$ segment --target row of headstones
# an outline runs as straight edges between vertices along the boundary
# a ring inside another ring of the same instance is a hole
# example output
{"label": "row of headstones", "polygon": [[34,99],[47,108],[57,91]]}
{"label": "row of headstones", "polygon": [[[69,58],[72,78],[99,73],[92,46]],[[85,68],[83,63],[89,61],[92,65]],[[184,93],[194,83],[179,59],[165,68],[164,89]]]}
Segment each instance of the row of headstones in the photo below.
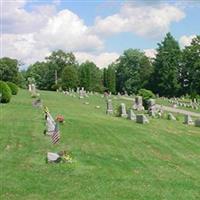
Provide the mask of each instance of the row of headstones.
{"label": "row of headstones", "polygon": [[91,91],[86,91],[84,88],[84,87],[79,88],[78,86],[75,93],[75,90],[74,89],[70,89],[65,91],[63,91],[63,94],[74,97],[76,97],[77,94],[81,100],[82,99],[86,97],[87,99],[89,96],[90,95],[97,94]]}
{"label": "row of headstones", "polygon": [[[121,103],[120,108],[120,116],[124,118],[128,118],[130,120],[136,121],[138,123],[143,123],[141,124],[148,123],[149,123],[149,121],[145,115],[143,114],[138,114],[136,115],[131,108],[128,113],[127,115],[126,108],[126,107],[124,103]],[[106,113],[108,114],[112,114],[114,113],[112,104],[112,100],[110,99],[108,99],[107,102],[107,109]]]}
{"label": "row of headstones", "polygon": [[194,102],[186,103],[180,102],[177,100],[170,99],[167,101],[175,106],[173,107],[177,107],[178,106],[190,108],[198,110],[199,108],[199,104]]}
{"label": "row of headstones", "polygon": [[[120,108],[120,116],[124,118],[128,118],[128,119],[136,121],[138,123],[143,123],[141,124],[148,123],[149,123],[149,121],[147,117],[143,114],[135,114],[132,109],[129,110],[127,115],[126,106],[124,103],[121,103]],[[185,115],[185,118],[184,123],[190,125],[196,124],[195,125],[195,126],[200,127],[200,119],[195,120],[195,122],[194,123],[190,115]],[[107,102],[107,114],[113,114],[113,108],[111,99],[110,98]],[[154,117],[154,115],[152,115],[152,106],[153,107],[155,106],[155,102],[154,100],[150,100],[149,103],[149,107],[148,111],[149,115]],[[168,113],[167,119],[170,120],[176,120],[175,116],[171,113]],[[161,117],[161,113],[157,115]],[[153,109],[157,109],[155,108],[157,107],[153,108]],[[160,112],[162,112],[161,110]]]}

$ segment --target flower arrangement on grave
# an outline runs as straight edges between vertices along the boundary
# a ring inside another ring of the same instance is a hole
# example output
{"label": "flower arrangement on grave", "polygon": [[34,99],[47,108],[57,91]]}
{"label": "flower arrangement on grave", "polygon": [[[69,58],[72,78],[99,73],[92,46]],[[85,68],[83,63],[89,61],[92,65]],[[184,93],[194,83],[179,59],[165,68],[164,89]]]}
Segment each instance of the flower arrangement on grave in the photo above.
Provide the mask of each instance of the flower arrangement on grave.
{"label": "flower arrangement on grave", "polygon": [[56,116],[56,121],[60,122],[58,123],[63,123],[64,121],[64,117],[63,116],[59,114],[59,115]]}

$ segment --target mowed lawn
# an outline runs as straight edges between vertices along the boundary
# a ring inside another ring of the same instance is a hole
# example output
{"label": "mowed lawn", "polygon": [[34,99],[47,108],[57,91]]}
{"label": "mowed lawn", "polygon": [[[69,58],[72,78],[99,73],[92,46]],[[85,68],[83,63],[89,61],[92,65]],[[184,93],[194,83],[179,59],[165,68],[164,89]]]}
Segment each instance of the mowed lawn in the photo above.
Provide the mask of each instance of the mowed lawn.
{"label": "mowed lawn", "polygon": [[[0,199],[5,200],[67,200],[124,200],[128,199],[147,200],[195,200],[200,199],[200,128],[184,125],[181,121],[169,121],[165,119],[150,119],[150,124],[143,125],[121,118],[109,116],[105,114],[106,107],[105,100],[100,96],[91,96],[82,100],[54,92],[40,92],[42,99],[54,117],[58,114],[64,115],[66,123],[60,127],[61,131],[61,137],[60,144],[56,145],[52,145],[49,137],[46,137],[42,134],[45,127],[42,110],[32,107],[32,100],[28,91],[20,90],[19,94],[13,98],[10,104],[0,106]],[[66,150],[70,151],[73,158],[73,164],[46,164],[45,159],[47,151],[56,152],[62,150]],[[115,105],[126,101],[122,100],[113,100]],[[87,100],[90,104],[88,106],[84,104]],[[102,106],[100,109],[94,108],[98,105]]]}

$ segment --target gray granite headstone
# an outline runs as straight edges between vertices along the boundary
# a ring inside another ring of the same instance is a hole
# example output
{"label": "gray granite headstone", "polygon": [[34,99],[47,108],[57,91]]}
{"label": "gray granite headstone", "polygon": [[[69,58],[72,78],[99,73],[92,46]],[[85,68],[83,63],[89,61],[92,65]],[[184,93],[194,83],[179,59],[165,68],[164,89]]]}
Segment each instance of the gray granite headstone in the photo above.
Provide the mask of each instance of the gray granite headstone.
{"label": "gray granite headstone", "polygon": [[198,120],[195,120],[195,125],[196,127],[200,127],[200,119],[196,119]]}
{"label": "gray granite headstone", "polygon": [[142,98],[141,96],[136,96],[135,100],[136,104],[136,110],[140,111],[144,110]]}
{"label": "gray granite headstone", "polygon": [[127,117],[126,106],[124,103],[121,103],[120,108],[120,110],[121,114],[120,112],[121,117],[127,118],[125,117]]}
{"label": "gray granite headstone", "polygon": [[131,108],[128,112],[128,119],[136,121],[134,120],[136,120],[136,116],[132,109]]}
{"label": "gray granite headstone", "polygon": [[185,124],[191,125],[194,124],[194,123],[190,115],[185,115],[184,121],[184,125]]}
{"label": "gray granite headstone", "polygon": [[107,109],[106,113],[109,114],[113,114],[113,110],[112,101],[113,100],[109,99],[107,101]]}
{"label": "gray granite headstone", "polygon": [[137,114],[136,117],[136,122],[139,123],[143,124],[148,123],[149,123],[149,121],[147,117],[143,114]]}
{"label": "gray granite headstone", "polygon": [[176,120],[176,119],[172,113],[168,113],[167,119],[170,120]]}

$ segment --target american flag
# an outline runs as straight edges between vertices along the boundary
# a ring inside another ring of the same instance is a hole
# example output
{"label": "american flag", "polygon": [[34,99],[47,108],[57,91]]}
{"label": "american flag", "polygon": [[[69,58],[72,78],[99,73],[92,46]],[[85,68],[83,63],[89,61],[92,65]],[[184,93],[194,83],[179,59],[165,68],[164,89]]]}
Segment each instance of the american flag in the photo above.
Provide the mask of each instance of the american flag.
{"label": "american flag", "polygon": [[53,133],[51,137],[52,139],[52,143],[54,144],[58,143],[60,139],[60,135],[58,127],[58,124],[56,123],[54,132]]}

